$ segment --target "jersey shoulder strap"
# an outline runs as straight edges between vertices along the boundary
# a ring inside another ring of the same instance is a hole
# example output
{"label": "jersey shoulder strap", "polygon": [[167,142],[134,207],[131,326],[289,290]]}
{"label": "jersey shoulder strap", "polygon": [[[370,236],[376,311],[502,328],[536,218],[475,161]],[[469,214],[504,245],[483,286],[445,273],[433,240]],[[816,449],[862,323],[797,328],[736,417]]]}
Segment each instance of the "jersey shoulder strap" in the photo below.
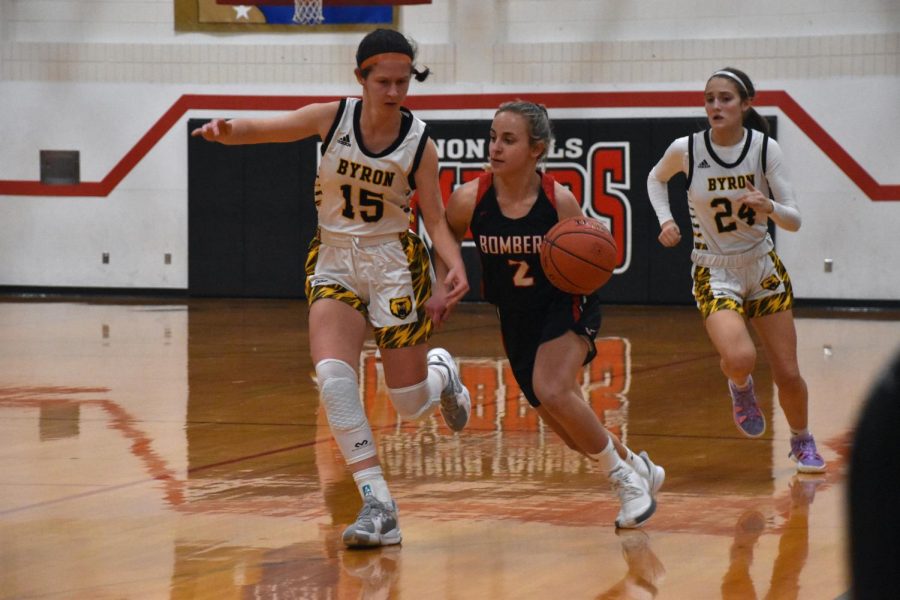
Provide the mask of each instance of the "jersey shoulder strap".
{"label": "jersey shoulder strap", "polygon": [[477,206],[493,183],[493,174],[490,172],[486,172],[478,176],[478,187],[476,195],[475,204]]}
{"label": "jersey shoulder strap", "polygon": [[690,189],[694,167],[694,144],[695,134],[690,134],[688,137],[688,154],[689,162],[686,180],[686,189]]}
{"label": "jersey shoulder strap", "polygon": [[555,185],[556,181],[553,177],[546,173],[542,173],[541,178],[541,185],[543,190],[551,205],[554,209],[556,208]]}
{"label": "jersey shoulder strap", "polygon": [[333,122],[321,146],[320,152],[324,156],[338,126],[341,121],[348,102],[348,98],[342,98],[339,103],[338,109]]}
{"label": "jersey shoulder strap", "polygon": [[413,161],[413,164],[408,175],[408,179],[411,189],[416,189],[415,176],[418,170],[423,155],[428,143],[430,136],[429,126],[425,125],[416,150]]}

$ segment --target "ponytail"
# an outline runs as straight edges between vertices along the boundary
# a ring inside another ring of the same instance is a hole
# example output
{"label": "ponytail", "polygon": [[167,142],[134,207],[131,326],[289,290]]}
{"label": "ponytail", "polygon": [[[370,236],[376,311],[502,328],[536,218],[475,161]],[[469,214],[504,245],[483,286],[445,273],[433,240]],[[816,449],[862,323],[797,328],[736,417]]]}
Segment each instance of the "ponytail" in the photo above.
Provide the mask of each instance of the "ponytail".
{"label": "ponytail", "polygon": [[768,121],[751,106],[744,114],[743,122],[746,127],[757,130],[765,134],[770,134]]}

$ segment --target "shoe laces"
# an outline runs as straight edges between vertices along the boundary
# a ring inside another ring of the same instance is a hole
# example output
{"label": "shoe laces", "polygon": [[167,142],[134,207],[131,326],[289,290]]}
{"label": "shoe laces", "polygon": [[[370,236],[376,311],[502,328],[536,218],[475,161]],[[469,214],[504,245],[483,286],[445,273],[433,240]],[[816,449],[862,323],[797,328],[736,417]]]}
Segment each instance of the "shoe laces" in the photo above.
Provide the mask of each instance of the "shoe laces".
{"label": "shoe laces", "polygon": [[367,502],[363,506],[358,514],[357,519],[357,523],[372,523],[372,513],[376,508],[375,506]]}
{"label": "shoe laces", "polygon": [[813,437],[808,437],[806,438],[799,439],[794,442],[796,447],[794,451],[796,457],[801,460],[812,459],[817,459],[821,458],[818,452]]}
{"label": "shoe laces", "polygon": [[739,407],[741,415],[745,419],[756,419],[761,417],[761,412],[757,403],[752,393],[752,387],[745,390],[737,391],[735,399],[735,404]]}
{"label": "shoe laces", "polygon": [[610,482],[612,487],[617,493],[622,501],[629,501],[643,496],[643,491],[632,479],[632,473],[625,471],[621,466],[611,473]]}
{"label": "shoe laces", "polygon": [[357,522],[362,523],[369,523],[374,525],[373,517],[385,511],[385,506],[379,501],[372,496],[366,498],[357,518]]}

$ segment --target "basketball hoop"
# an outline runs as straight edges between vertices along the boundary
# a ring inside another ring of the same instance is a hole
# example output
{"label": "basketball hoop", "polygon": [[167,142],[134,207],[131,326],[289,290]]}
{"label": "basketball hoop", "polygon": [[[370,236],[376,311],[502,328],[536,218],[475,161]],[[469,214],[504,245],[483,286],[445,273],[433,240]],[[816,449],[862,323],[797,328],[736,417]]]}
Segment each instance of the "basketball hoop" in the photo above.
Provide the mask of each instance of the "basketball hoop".
{"label": "basketball hoop", "polygon": [[295,10],[293,18],[293,22],[305,25],[314,25],[321,24],[324,20],[324,16],[322,10],[322,0],[294,0]]}

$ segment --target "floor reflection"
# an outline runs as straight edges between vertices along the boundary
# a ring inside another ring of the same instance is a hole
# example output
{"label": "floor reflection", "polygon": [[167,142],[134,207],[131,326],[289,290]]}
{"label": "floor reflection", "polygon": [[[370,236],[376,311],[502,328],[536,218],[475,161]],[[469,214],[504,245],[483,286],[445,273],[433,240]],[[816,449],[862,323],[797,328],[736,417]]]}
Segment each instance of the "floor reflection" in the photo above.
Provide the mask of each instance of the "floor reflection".
{"label": "floor reflection", "polygon": [[503,355],[494,316],[488,307],[466,306],[439,339],[459,358],[462,377],[472,392],[474,411],[469,429],[454,436],[437,416],[419,423],[400,422],[387,396],[377,352],[369,347],[360,358],[361,392],[376,435],[387,478],[400,507],[404,545],[372,551],[346,551],[340,542],[340,530],[355,518],[360,500],[319,407],[306,341],[305,304],[293,301],[193,300],[182,305],[160,302],[0,302],[0,569],[0,598],[457,598],[834,598],[846,591],[843,500],[850,431],[868,385],[900,340],[900,318],[798,317],[801,367],[810,382],[812,426],[830,469],[823,477],[796,476],[787,455],[787,431],[764,363],[755,377],[770,429],[762,439],[746,440],[734,429],[717,360],[692,309],[609,307],[597,359],[581,374],[585,396],[604,424],[637,450],[645,449],[668,470],[657,513],[643,531],[617,531],[611,525],[619,506],[590,462],[565,447],[521,398]]}
{"label": "floor reflection", "polygon": [[614,586],[597,596],[597,600],[631,600],[656,598],[659,592],[659,587],[665,578],[666,570],[664,565],[651,548],[651,539],[649,534],[643,530],[635,530],[621,529],[616,531],[616,535],[620,537],[622,554],[628,569],[624,576]]}
{"label": "floor reflection", "polygon": [[359,551],[344,551],[341,555],[342,570],[348,580],[346,586],[339,587],[339,596],[349,593],[344,597],[355,597],[375,600],[391,598],[400,573],[402,554],[402,549],[398,546],[391,546],[373,550]]}
{"label": "floor reflection", "polygon": [[[768,587],[762,597],[775,599],[792,600],[800,597],[800,575],[806,563],[809,552],[809,509],[814,500],[817,487],[825,482],[824,476],[796,475],[790,482],[790,502],[786,522],[780,526],[778,553],[773,564]],[[750,508],[742,512],[735,525],[733,541],[730,550],[730,564],[721,584],[721,598],[728,600],[756,599],[760,596],[750,575],[757,541],[767,528],[764,515],[756,509]]]}

